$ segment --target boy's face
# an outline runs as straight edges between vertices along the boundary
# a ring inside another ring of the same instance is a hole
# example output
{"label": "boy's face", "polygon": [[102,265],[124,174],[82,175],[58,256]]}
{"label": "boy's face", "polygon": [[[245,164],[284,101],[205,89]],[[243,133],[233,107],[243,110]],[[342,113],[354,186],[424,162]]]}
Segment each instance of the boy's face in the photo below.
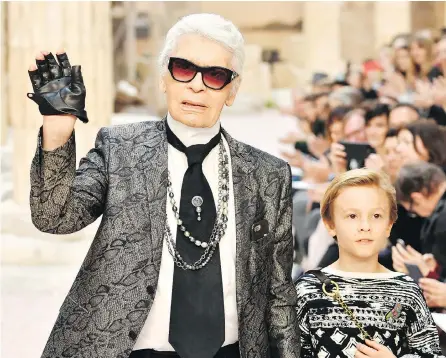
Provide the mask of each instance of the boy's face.
{"label": "boy's face", "polygon": [[336,235],[340,251],[349,256],[364,260],[365,259],[376,257],[385,244],[386,241],[389,236],[392,225],[390,218],[390,205],[389,200],[383,190],[374,186],[361,186],[357,187],[350,187],[343,189],[335,200],[332,207],[332,223],[325,223],[329,232],[332,237]]}

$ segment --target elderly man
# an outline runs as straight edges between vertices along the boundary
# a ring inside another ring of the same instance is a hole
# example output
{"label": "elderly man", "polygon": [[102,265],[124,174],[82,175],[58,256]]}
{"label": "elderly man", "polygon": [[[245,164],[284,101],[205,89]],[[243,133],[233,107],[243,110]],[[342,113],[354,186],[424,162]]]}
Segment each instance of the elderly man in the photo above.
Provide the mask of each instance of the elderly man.
{"label": "elderly man", "polygon": [[291,230],[291,183],[289,166],[281,160],[233,139],[221,126],[220,117],[223,106],[233,104],[240,82],[244,58],[244,38],[233,24],[217,15],[199,14],[184,17],[169,30],[160,56],[161,88],[167,97],[168,115],[162,120],[103,128],[99,131],[95,145],[75,170],[75,118],[89,122],[84,108],[85,92],[80,66],[71,66],[65,53],[57,54],[59,64],[51,53],[41,53],[29,71],[34,92],[27,95],[39,105],[43,119],[36,154],[31,167],[31,207],[33,223],[41,231],[56,234],[66,234],[80,230],[102,216],[101,224],[78,274],[63,304],[42,356],[46,358],[65,357],[137,358],[156,357],[206,358],[223,357],[299,357],[299,340],[295,311],[296,293],[291,280],[293,245]]}

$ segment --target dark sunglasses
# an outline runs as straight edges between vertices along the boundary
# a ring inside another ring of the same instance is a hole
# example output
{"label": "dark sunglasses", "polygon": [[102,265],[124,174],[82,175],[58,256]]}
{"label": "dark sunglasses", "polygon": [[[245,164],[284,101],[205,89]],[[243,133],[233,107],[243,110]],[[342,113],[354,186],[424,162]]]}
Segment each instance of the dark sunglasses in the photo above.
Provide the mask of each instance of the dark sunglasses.
{"label": "dark sunglasses", "polygon": [[216,66],[204,67],[198,66],[191,62],[181,58],[170,57],[168,65],[169,72],[170,72],[173,79],[179,82],[187,83],[193,80],[198,72],[201,72],[203,84],[207,87],[214,90],[221,90],[238,76],[236,72],[223,67]]}

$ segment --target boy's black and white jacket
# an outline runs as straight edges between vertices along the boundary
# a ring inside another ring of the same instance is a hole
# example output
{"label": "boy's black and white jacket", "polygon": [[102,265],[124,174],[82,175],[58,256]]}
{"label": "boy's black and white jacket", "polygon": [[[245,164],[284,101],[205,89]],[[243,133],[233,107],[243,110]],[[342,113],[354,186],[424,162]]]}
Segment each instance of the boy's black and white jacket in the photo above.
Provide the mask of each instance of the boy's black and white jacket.
{"label": "boy's black and white jacket", "polygon": [[[390,349],[397,358],[426,358],[443,357],[439,345],[438,331],[419,287],[409,276],[394,272],[373,274],[343,272],[328,268],[322,269],[328,278],[338,283],[343,300],[354,313],[367,332],[374,340]],[[301,331],[301,357],[334,358],[353,358],[356,351],[356,345],[364,342],[359,330],[340,305],[332,298],[323,294],[321,281],[312,274],[304,274],[296,283],[298,302],[296,308]]]}

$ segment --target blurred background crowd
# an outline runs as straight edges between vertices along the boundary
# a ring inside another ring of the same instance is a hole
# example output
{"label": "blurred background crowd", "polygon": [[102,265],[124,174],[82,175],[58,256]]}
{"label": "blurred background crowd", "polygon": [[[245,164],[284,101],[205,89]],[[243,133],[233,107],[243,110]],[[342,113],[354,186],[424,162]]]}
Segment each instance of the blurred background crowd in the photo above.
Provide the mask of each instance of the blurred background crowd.
{"label": "blurred background crowd", "polygon": [[390,42],[381,48],[378,57],[365,60],[358,64],[348,63],[344,72],[334,77],[322,72],[314,74],[309,90],[295,89],[293,93],[293,106],[281,110],[296,117],[296,129],[284,135],[279,141],[285,146],[282,155],[294,169],[293,184],[294,224],[297,259],[301,266],[295,273],[331,264],[339,257],[337,244],[327,231],[320,218],[319,203],[331,179],[337,174],[353,168],[349,157],[356,154],[358,161],[354,166],[363,166],[386,171],[395,184],[398,200],[398,219],[393,228],[387,245],[383,247],[380,257],[381,263],[391,270],[409,273],[406,264],[416,265],[426,279],[421,281],[429,307],[441,310],[446,308],[446,167],[446,28],[433,31],[426,30],[413,33],[396,34]]}

